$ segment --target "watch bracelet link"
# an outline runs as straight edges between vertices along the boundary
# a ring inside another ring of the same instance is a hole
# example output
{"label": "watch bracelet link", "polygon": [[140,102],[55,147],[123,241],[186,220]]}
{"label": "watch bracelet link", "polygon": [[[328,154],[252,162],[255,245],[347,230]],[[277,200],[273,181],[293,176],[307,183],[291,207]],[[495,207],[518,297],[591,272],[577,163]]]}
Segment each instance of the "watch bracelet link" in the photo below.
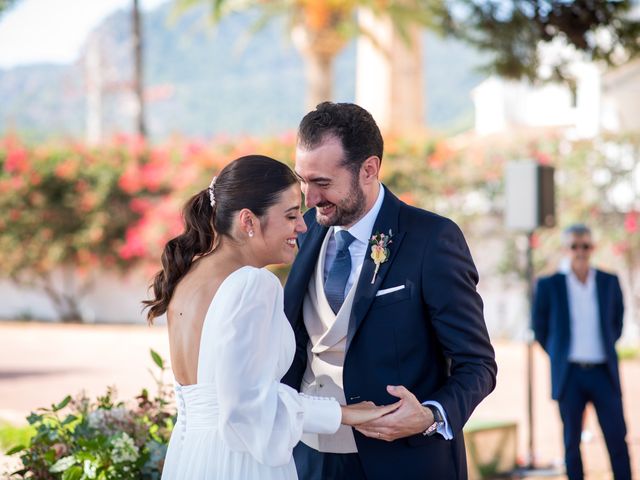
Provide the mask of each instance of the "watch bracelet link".
{"label": "watch bracelet link", "polygon": [[429,409],[432,413],[434,418],[434,422],[421,434],[424,436],[431,436],[435,434],[440,426],[444,425],[444,419],[439,409],[432,405],[424,405],[424,407]]}

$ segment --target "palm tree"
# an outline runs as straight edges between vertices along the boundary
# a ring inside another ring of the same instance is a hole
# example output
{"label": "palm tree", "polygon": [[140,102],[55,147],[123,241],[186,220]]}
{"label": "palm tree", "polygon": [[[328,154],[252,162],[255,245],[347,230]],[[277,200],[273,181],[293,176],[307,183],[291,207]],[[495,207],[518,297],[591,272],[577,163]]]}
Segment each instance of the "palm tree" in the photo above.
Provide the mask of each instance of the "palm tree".
{"label": "palm tree", "polygon": [[404,38],[408,40],[407,27],[411,24],[432,24],[431,20],[445,11],[442,0],[266,0],[175,0],[179,10],[185,10],[203,3],[209,4],[212,20],[217,21],[230,12],[242,10],[259,9],[262,14],[258,24],[263,24],[273,17],[284,17],[294,44],[303,57],[308,88],[306,103],[309,110],[322,101],[332,100],[332,83],[334,59],[351,38],[361,34],[370,35],[376,44],[375,36],[363,29],[357,18],[358,10],[362,8],[371,10],[377,16],[388,17]]}
{"label": "palm tree", "polygon": [[[414,54],[420,38],[412,28],[420,26],[456,37],[492,54],[485,70],[511,78],[535,78],[539,75],[540,45],[552,42],[558,38],[589,58],[612,64],[622,63],[640,54],[640,22],[630,13],[634,3],[630,0],[614,2],[575,2],[563,0],[252,0],[174,0],[180,11],[203,3],[209,5],[214,22],[233,11],[256,9],[263,14],[260,25],[277,16],[284,17],[294,43],[302,55],[308,83],[306,106],[312,108],[321,101],[332,99],[332,68],[335,57],[351,38],[361,35],[368,37],[384,56],[396,56],[392,62],[381,62],[378,71],[364,70],[373,80],[378,73],[392,79],[390,88],[380,90],[387,98],[381,101],[382,110],[393,108],[399,111],[397,97],[406,105],[421,105],[419,82],[415,80],[406,84],[396,81],[410,65],[415,73],[421,70],[419,55]],[[375,26],[369,29],[357,19],[360,10],[367,10],[378,19],[378,25],[392,24],[392,36],[403,38],[407,47],[404,54],[395,39],[385,42],[388,38]],[[564,61],[553,66],[557,77],[566,81],[571,81],[563,72]],[[406,120],[416,123],[415,110],[409,114],[399,113]],[[391,113],[386,120],[396,123],[398,116]],[[611,39],[607,43],[591,41],[601,37]]]}

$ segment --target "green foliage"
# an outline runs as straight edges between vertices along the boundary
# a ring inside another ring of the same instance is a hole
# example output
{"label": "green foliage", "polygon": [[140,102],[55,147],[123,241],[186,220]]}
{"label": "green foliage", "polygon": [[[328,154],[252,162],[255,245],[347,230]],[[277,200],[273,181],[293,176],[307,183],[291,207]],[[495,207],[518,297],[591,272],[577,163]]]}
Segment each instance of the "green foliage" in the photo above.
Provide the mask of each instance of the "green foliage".
{"label": "green foliage", "polygon": [[[135,406],[129,408],[124,402],[116,401],[114,388],[108,388],[106,394],[92,401],[83,394],[75,398],[67,396],[59,403],[48,408],[42,408],[27,418],[33,434],[26,442],[11,449],[8,454],[20,454],[23,467],[11,477],[66,480],[73,479],[159,479],[167,446],[176,416],[171,406],[171,391],[160,379],[157,394],[153,399],[145,389],[136,399]],[[164,365],[164,360],[152,351],[152,359]],[[159,379],[166,369],[162,365]]]}
{"label": "green foliage", "polygon": [[[558,41],[568,46],[571,51],[582,53],[589,60],[603,61],[610,65],[619,65],[640,54],[640,22],[631,15],[631,10],[636,2],[628,0],[613,1],[519,0],[457,0],[449,3],[451,19],[447,24],[448,32],[481,49],[494,54],[494,58],[487,66],[487,70],[509,78],[528,77],[531,81],[540,77],[540,46]],[[558,55],[552,64],[552,78],[571,81],[572,76],[567,68],[571,60],[569,55]]]}
{"label": "green foliage", "polygon": [[[4,451],[13,447],[27,445],[31,437],[35,434],[35,430],[29,426],[15,426],[5,422],[0,422],[0,450]],[[8,455],[13,453],[7,452]]]}
{"label": "green foliage", "polygon": [[640,358],[640,348],[629,346],[624,347],[618,347],[617,349],[618,359],[621,361],[628,361],[635,360]]}
{"label": "green foliage", "polygon": [[151,355],[154,362],[160,369],[164,369],[164,362],[162,358],[158,353],[153,350],[151,350]]}
{"label": "green foliage", "polygon": [[[408,40],[407,26],[418,24],[438,33],[444,33],[463,40],[483,51],[489,52],[492,58],[485,67],[486,71],[510,78],[526,78],[535,80],[546,74],[539,70],[541,45],[561,41],[573,51],[581,53],[589,60],[603,61],[609,65],[619,65],[640,54],[640,23],[630,12],[637,2],[625,0],[607,2],[595,1],[539,0],[534,1],[512,0],[464,0],[444,1],[422,0],[400,1],[388,0],[308,1],[251,2],[234,0],[176,0],[177,8],[184,10],[203,3],[209,5],[211,17],[215,22],[230,12],[252,8],[260,10],[264,16],[259,23],[266,24],[268,18],[286,16],[288,26],[300,26],[309,31],[335,32],[347,38],[368,34],[359,27],[356,12],[358,8],[367,8],[390,19],[404,38]],[[568,55],[559,55],[551,66],[551,74],[544,78],[572,82],[572,77],[567,68],[571,60]]]}

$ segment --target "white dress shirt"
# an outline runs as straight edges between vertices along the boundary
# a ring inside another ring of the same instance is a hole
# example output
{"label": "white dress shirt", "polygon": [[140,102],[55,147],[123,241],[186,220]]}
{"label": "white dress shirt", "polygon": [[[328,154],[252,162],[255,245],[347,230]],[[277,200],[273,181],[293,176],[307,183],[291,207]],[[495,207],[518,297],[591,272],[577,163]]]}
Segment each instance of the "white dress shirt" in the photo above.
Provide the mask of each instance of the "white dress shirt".
{"label": "white dress shirt", "polygon": [[588,274],[586,283],[582,283],[576,276],[572,270],[567,273],[567,289],[569,305],[571,336],[569,354],[569,362],[602,363],[606,362],[606,354],[604,349],[600,322],[599,305],[597,296],[594,269],[590,269]]}
{"label": "white dress shirt", "polygon": [[[378,196],[372,208],[357,222],[346,230],[356,239],[348,246],[351,257],[351,271],[345,287],[345,298],[350,290],[357,282],[364,259],[368,249],[370,238],[374,234],[373,229],[376,219],[380,211],[384,198],[384,187],[380,184]],[[327,246],[325,261],[324,277],[325,281],[336,257],[337,250],[335,237],[335,233],[346,228],[339,226],[334,226],[332,235]],[[438,428],[437,432],[441,434],[444,438],[448,440],[453,438],[453,434],[445,411],[439,402],[433,401],[425,401],[422,405],[432,405],[437,407],[442,414],[445,424]]]}
{"label": "white dress shirt", "polygon": [[[380,184],[378,196],[372,208],[357,222],[346,230],[356,239],[348,246],[351,258],[351,271],[345,287],[344,297],[346,297],[351,288],[357,281],[368,247],[374,224],[382,205],[384,198],[384,187]],[[332,235],[327,246],[325,261],[324,276],[325,282],[336,257],[337,251],[335,233],[346,228],[339,226],[334,226]]]}

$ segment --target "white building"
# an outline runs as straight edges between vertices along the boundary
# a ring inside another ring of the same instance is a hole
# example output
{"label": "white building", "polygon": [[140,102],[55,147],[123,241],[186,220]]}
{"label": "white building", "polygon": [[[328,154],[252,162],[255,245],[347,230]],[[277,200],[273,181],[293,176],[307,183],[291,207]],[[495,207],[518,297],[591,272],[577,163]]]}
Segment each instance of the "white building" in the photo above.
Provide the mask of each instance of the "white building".
{"label": "white building", "polygon": [[472,95],[475,111],[475,132],[482,135],[504,132],[517,128],[555,127],[567,130],[568,135],[579,138],[590,138],[604,132],[621,132],[640,128],[640,60],[615,69],[604,71],[593,63],[575,63],[572,68],[576,81],[574,90],[561,83],[544,83],[536,86],[526,81],[513,81],[495,77],[488,78],[473,90]]}

